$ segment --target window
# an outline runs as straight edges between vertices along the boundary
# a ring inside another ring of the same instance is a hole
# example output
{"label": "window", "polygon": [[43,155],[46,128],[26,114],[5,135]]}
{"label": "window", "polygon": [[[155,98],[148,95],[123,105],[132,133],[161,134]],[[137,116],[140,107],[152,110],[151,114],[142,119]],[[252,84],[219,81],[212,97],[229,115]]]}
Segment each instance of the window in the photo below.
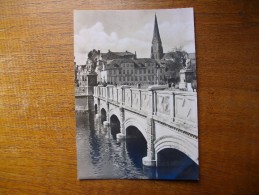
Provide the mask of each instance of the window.
{"label": "window", "polygon": [[139,71],[139,74],[141,74],[141,68]]}
{"label": "window", "polygon": [[148,73],[150,73],[150,69],[148,69]]}
{"label": "window", "polygon": [[146,81],[146,76],[144,76],[144,81]]}
{"label": "window", "polygon": [[143,70],[145,75],[146,72],[146,69]]}
{"label": "window", "polygon": [[153,75],[154,71],[154,70],[152,69],[151,71]]}
{"label": "window", "polygon": [[125,70],[123,70],[123,74],[125,74]]}
{"label": "window", "polygon": [[137,69],[135,69],[135,74],[137,74]]}
{"label": "window", "polygon": [[133,70],[131,70],[131,74],[133,74]]}
{"label": "window", "polygon": [[114,70],[114,74],[116,74],[116,70]]}
{"label": "window", "polygon": [[119,70],[119,74],[121,74],[121,70]]}
{"label": "window", "polygon": [[142,77],[140,75],[139,80],[142,81]]}
{"label": "window", "polygon": [[127,74],[129,74],[129,70],[127,70]]}
{"label": "window", "polygon": [[137,81],[137,76],[135,76],[135,81]]}
{"label": "window", "polygon": [[119,77],[119,81],[121,81],[121,77],[119,75],[118,79]]}

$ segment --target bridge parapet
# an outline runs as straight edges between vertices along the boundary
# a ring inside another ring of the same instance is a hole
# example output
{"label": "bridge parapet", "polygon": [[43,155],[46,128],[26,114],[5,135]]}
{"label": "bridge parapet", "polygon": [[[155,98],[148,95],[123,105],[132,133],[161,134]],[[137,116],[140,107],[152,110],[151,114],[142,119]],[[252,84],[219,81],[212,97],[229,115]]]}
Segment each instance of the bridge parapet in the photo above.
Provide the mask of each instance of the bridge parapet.
{"label": "bridge parapet", "polygon": [[155,120],[159,122],[179,128],[193,134],[197,136],[198,135],[197,128],[197,93],[195,92],[176,91],[166,90],[155,90],[141,89],[125,87],[117,87],[110,85],[106,86],[108,87],[98,86],[94,87],[94,96],[129,110],[134,111],[145,116],[151,117]]}

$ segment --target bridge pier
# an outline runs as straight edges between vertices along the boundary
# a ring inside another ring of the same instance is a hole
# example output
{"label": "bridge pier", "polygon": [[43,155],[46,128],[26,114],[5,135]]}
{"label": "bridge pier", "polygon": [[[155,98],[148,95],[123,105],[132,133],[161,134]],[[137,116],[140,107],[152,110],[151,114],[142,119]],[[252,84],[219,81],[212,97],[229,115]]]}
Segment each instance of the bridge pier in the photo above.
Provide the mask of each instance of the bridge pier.
{"label": "bridge pier", "polygon": [[97,100],[96,112],[97,112],[95,115],[95,128],[96,130],[100,130],[101,128],[101,115],[100,104],[100,100],[98,97]]}
{"label": "bridge pier", "polygon": [[118,133],[116,136],[117,139],[125,139],[126,137],[126,133],[124,125],[125,117],[124,108],[122,107],[120,107],[120,122],[121,120],[120,128],[120,132],[122,133]]}
{"label": "bridge pier", "polygon": [[146,128],[147,136],[147,156],[142,159],[142,161],[143,165],[148,166],[156,166],[155,151],[154,145],[155,137],[154,120],[152,117],[148,116],[147,119],[147,130]]}

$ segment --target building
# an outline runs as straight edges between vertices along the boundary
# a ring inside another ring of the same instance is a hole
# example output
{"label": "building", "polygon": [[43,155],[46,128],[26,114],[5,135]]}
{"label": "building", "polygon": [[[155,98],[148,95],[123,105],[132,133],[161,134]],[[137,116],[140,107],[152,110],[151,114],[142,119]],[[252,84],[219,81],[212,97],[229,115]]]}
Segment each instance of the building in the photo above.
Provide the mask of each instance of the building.
{"label": "building", "polygon": [[158,83],[162,84],[163,82],[164,69],[158,61],[154,59],[146,58],[142,58],[138,59],[115,59],[108,63],[105,68],[101,73],[101,78],[102,78],[101,82],[106,82],[109,84],[116,84],[121,85],[125,84],[132,85],[140,83],[143,84],[154,84]]}

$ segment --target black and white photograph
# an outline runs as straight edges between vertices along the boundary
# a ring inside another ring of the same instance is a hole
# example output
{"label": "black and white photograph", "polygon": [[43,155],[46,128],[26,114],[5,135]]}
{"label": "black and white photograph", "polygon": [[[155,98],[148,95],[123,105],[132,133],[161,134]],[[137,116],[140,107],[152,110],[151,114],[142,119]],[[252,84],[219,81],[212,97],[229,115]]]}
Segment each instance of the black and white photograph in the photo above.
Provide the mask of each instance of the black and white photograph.
{"label": "black and white photograph", "polygon": [[74,10],[74,63],[75,77],[74,81],[75,93],[76,132],[78,179],[147,179],[170,180],[199,180],[198,124],[196,60],[195,45],[194,12],[193,8],[183,8],[179,9],[139,10]]}

